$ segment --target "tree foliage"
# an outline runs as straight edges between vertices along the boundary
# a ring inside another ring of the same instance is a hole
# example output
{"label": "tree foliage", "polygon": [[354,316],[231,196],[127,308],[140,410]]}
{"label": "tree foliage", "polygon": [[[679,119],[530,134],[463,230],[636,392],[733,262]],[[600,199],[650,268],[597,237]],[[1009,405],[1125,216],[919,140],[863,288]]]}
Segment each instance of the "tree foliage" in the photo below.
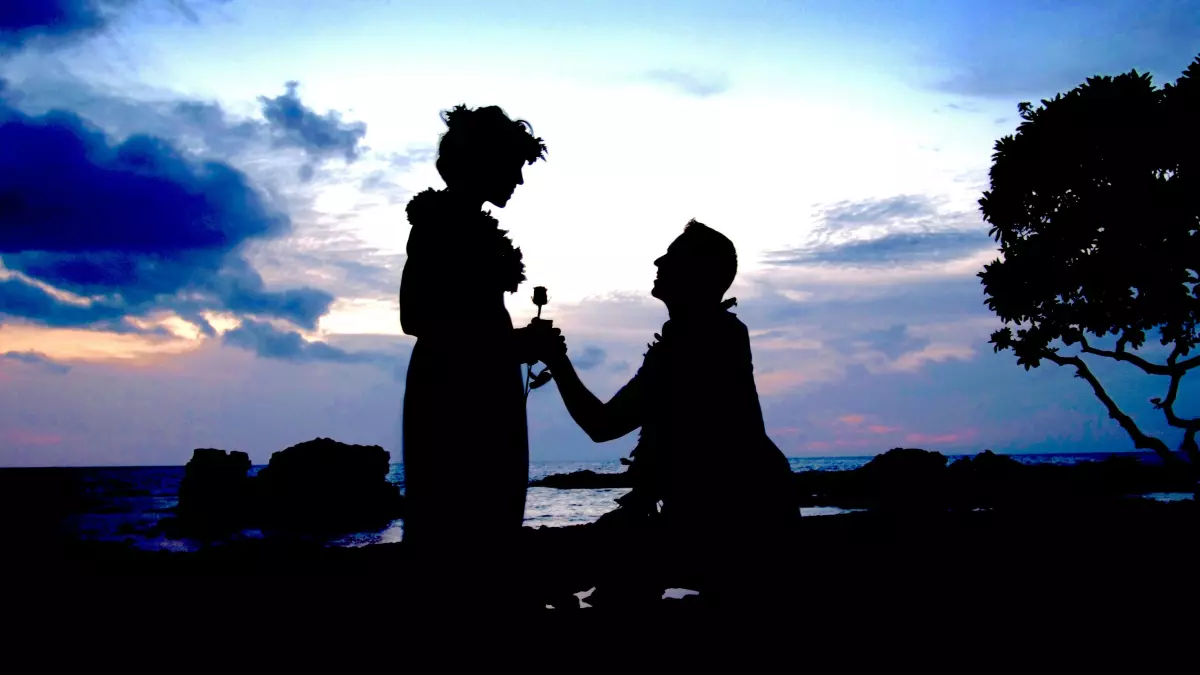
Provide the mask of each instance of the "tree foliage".
{"label": "tree foliage", "polygon": [[[1195,439],[1200,419],[1181,419],[1173,412],[1181,377],[1200,363],[1197,332],[1200,206],[1200,60],[1198,56],[1176,82],[1156,89],[1149,74],[1134,71],[1114,77],[1101,75],[1036,107],[1026,102],[1018,106],[1022,121],[1016,133],[996,142],[989,187],[978,203],[1002,254],[980,273],[989,307],[1006,325],[990,337],[996,351],[1011,349],[1027,371],[1045,361],[1074,367],[1140,448],[1152,449],[1167,458],[1175,458],[1161,439],[1146,436],[1114,403],[1081,357],[1062,354],[1058,345],[1079,346],[1080,353],[1131,363],[1149,374],[1170,377],[1165,398],[1152,400],[1172,426],[1185,430],[1184,451],[1198,464]],[[1135,353],[1152,335],[1171,351],[1165,362],[1154,362]],[[1115,337],[1115,349],[1098,349],[1088,338]]]}

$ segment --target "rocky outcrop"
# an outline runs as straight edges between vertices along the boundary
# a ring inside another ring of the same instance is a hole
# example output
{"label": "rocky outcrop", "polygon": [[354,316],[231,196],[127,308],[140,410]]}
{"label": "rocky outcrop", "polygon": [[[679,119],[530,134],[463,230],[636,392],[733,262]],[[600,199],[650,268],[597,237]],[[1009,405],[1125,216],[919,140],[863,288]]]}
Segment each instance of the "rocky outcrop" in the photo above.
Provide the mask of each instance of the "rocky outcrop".
{"label": "rocky outcrop", "polygon": [[185,476],[180,488],[177,529],[190,533],[201,534],[214,530],[261,528],[309,532],[343,532],[383,525],[403,515],[403,499],[398,487],[388,481],[390,454],[381,447],[343,444],[328,438],[317,438],[274,453],[268,465],[253,477],[248,475],[251,465],[247,453],[197,448],[185,469]]}
{"label": "rocky outcrop", "polygon": [[252,507],[248,473],[251,467],[251,462],[247,453],[238,451],[227,452],[219,449],[204,448],[194,450],[193,456],[185,467],[185,473],[179,489],[179,516],[197,529],[226,529],[236,527],[245,521],[249,511]]}
{"label": "rocky outcrop", "polygon": [[[907,511],[1012,507],[1059,506],[1119,498],[1151,492],[1196,492],[1195,478],[1168,467],[1140,460],[1135,456],[1112,456],[1096,461],[1084,461],[1070,465],[1026,464],[1006,455],[999,455],[988,450],[973,456],[961,457],[951,462],[941,453],[914,448],[896,448],[875,457],[861,468],[845,471],[803,471],[792,475],[797,506],[826,506]],[[601,473],[585,470],[548,476],[530,483],[531,487],[574,489],[632,488],[631,473]],[[625,513],[614,511],[605,518],[625,517]]]}
{"label": "rocky outcrop", "polygon": [[1148,492],[1194,491],[1195,483],[1189,477],[1168,467],[1141,461],[1136,456],[1111,456],[1099,461],[1084,461],[1072,465],[1024,464],[1011,457],[985,451],[977,455],[960,458],[948,464],[946,458],[938,453],[915,449],[894,449],[872,459],[867,465],[851,471],[807,471],[794,474],[797,499],[801,506],[834,506],[846,508],[918,509],[925,508],[970,510],[979,508],[1060,506],[1116,499]]}
{"label": "rocky outcrop", "polygon": [[350,529],[386,523],[403,515],[403,500],[398,488],[387,480],[391,455],[380,446],[349,445],[326,438],[318,438],[275,453],[256,478],[256,488],[264,520],[270,525],[292,528],[327,530]]}
{"label": "rocky outcrop", "polygon": [[629,488],[633,487],[631,478],[628,472],[616,473],[599,473],[588,470],[581,470],[563,474],[552,474],[541,479],[529,482],[530,487],[542,487],[564,489],[588,489]]}

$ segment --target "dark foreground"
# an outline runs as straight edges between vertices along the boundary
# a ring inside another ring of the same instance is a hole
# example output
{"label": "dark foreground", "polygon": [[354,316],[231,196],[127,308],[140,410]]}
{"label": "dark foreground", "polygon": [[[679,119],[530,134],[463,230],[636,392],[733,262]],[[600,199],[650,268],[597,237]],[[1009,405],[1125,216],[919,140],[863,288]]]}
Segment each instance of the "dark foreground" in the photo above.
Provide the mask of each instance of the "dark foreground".
{"label": "dark foreground", "polygon": [[[802,606],[779,609],[816,619],[907,606],[915,612],[963,612],[965,616],[1015,612],[1077,616],[1090,613],[1167,611],[1174,615],[1195,616],[1195,565],[1200,512],[1195,501],[1165,503],[1136,499],[1073,508],[962,512],[935,515],[879,511],[804,519],[799,535],[789,545],[795,584],[801,589]],[[11,594],[61,592],[114,594],[115,589],[154,588],[169,595],[177,589],[222,588],[224,603],[250,603],[279,589],[318,603],[320,588],[356,586],[387,597],[389,606],[402,606],[405,592],[405,551],[403,543],[344,549],[277,540],[231,544],[191,553],[145,552],[114,544],[42,541],[39,547],[10,548],[3,560]],[[571,609],[575,593],[591,589],[596,568],[606,565],[637,565],[637,551],[612,551],[595,525],[525,530],[529,591],[540,603]],[[703,606],[696,598],[662,601],[663,608]],[[324,600],[349,603],[355,592],[339,591]],[[488,591],[481,587],[477,609],[486,611]]]}

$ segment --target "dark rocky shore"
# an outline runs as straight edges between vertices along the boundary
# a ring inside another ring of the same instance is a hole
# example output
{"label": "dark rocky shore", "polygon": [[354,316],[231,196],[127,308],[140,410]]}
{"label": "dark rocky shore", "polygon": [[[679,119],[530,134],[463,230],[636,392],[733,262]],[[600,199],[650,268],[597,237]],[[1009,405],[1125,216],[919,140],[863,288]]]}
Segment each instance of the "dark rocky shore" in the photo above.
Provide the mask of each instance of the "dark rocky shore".
{"label": "dark rocky shore", "polygon": [[[896,603],[912,603],[926,611],[1052,611],[1074,614],[1084,606],[1193,613],[1195,594],[1190,567],[1198,549],[1195,538],[1200,512],[1195,502],[1162,503],[1138,499],[1059,509],[976,511],[919,516],[876,511],[806,519],[788,550],[809,616],[837,616]],[[263,540],[229,544],[192,553],[145,552],[114,544],[66,543],[28,558],[26,572],[75,580],[96,588],[134,578],[161,583],[207,584],[203,579],[245,578],[229,588],[312,588],[334,581],[387,589],[391,599],[402,602],[406,557],[403,543],[349,549],[285,540]],[[593,524],[560,528],[525,529],[528,577],[513,581],[527,586],[532,606],[579,607],[573,594],[592,588],[596,571],[606,565],[637,565],[638,551],[614,551],[602,526]],[[691,600],[664,602],[664,606],[690,606]],[[480,589],[480,607],[486,607],[487,589]],[[286,581],[302,576],[312,581]]]}
{"label": "dark rocky shore", "polygon": [[[1134,457],[1112,456],[1103,460],[1068,465],[1024,464],[1012,458],[987,451],[950,462],[942,454],[921,449],[897,448],[877,456],[859,469],[844,471],[806,471],[793,474],[795,498],[799,507],[829,506],[850,509],[932,509],[967,510],[980,508],[1053,507],[1155,492],[1194,493],[1197,489],[1196,476],[1175,468],[1145,463]],[[534,487],[573,489],[632,488],[628,473],[598,473],[586,470],[550,476],[530,484]]]}
{"label": "dark rocky shore", "polygon": [[[1020,603],[1064,609],[1102,602],[1171,609],[1190,602],[1200,509],[1194,499],[1167,503],[1131,496],[1149,491],[1193,491],[1195,480],[1160,467],[1120,458],[1071,466],[1029,466],[989,453],[948,464],[941,454],[898,448],[853,471],[797,473],[795,477],[798,503],[863,508],[863,512],[806,519],[786,548],[809,613],[836,613],[886,602],[930,603],[967,610]],[[258,476],[247,477],[248,460],[242,455],[201,449],[189,465],[179,522],[207,528],[252,522],[278,524],[281,533],[310,530],[355,527],[393,517],[403,501],[386,482],[387,458],[385,451],[319,439],[278,453]],[[255,588],[289,584],[292,577],[384,580],[391,594],[403,596],[404,543],[333,549],[287,535],[216,545],[191,553],[149,552],[118,544],[69,541],[55,537],[49,521],[21,528],[27,544],[4,557],[4,567],[29,574],[77,580],[97,589],[102,577],[158,579],[163,582],[234,577],[254,578]],[[495,554],[524,557],[529,575],[513,581],[527,589],[532,606],[579,607],[574,594],[592,589],[597,572],[610,565],[637,565],[639,552],[615,546],[613,517],[596,523],[562,528],[525,528],[521,550]],[[626,475],[582,473],[549,477],[537,484],[558,487],[619,487]],[[722,551],[718,537],[713,555],[737,555],[735,550]],[[693,598],[663,606],[690,606],[699,603]],[[488,561],[466,561],[463,576],[474,566]]]}

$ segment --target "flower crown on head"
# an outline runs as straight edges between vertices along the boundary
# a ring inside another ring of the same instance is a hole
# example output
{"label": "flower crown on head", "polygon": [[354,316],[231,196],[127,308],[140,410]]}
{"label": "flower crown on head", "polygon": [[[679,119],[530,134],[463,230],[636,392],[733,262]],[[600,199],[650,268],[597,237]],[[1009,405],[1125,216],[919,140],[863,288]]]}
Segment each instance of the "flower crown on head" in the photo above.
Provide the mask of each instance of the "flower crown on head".
{"label": "flower crown on head", "polygon": [[534,136],[532,125],[523,119],[511,120],[499,106],[489,106],[472,109],[463,104],[459,104],[448,110],[441,112],[441,118],[448,128],[448,132],[459,129],[463,136],[474,137],[492,135],[512,143],[530,165],[541,159],[545,159],[547,148],[542,138]]}

